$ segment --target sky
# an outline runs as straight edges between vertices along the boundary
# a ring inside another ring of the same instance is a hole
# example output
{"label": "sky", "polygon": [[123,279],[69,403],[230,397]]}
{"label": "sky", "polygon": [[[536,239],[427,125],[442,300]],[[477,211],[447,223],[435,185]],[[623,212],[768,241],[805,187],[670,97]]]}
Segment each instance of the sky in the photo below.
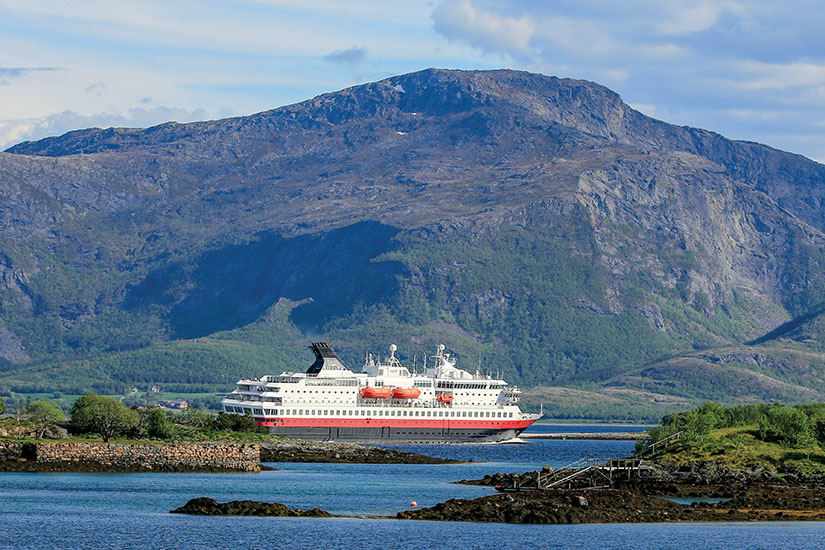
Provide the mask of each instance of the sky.
{"label": "sky", "polygon": [[756,141],[825,162],[825,6],[820,0],[683,1],[653,0],[407,0],[398,2],[366,0],[140,0],[0,0],[0,148],[80,128],[119,126],[144,127],[172,120],[183,122],[250,114],[311,98],[315,95],[430,67],[466,69],[510,68],[598,82],[618,92],[626,103],[648,115],[676,124],[707,128],[731,138]]}

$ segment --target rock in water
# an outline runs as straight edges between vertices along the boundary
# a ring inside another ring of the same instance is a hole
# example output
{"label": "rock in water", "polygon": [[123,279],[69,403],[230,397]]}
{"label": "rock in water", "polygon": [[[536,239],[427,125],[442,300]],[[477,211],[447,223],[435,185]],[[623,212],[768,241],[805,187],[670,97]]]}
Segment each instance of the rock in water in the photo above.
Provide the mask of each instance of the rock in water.
{"label": "rock in water", "polygon": [[171,513],[214,516],[259,516],[282,517],[333,517],[329,512],[316,508],[304,511],[299,509],[291,509],[281,503],[270,503],[247,500],[219,503],[213,499],[206,497],[200,497],[189,500],[183,507],[172,510]]}

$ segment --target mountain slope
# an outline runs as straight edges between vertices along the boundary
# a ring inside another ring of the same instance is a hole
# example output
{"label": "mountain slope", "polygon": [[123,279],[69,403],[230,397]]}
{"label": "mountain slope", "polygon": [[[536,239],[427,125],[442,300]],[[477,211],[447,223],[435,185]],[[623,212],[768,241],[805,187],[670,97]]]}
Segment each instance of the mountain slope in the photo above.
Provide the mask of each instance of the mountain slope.
{"label": "mountain slope", "polygon": [[[15,146],[0,155],[0,353],[7,361],[0,383],[25,389],[28,373],[73,370],[80,360],[94,366],[80,383],[108,374],[105,365],[136,354],[161,377],[165,360],[197,372],[204,356],[175,362],[167,354],[186,348],[188,341],[253,325],[283,299],[292,304],[279,333],[268,341],[285,350],[276,372],[312,337],[331,338],[353,364],[366,348],[397,342],[408,359],[443,340],[468,368],[502,369],[507,378],[522,383],[637,387],[639,366],[700,349],[724,348],[760,338],[782,324],[820,311],[825,300],[824,165],[758,144],[732,141],[705,130],[672,126],[635,112],[610,90],[593,83],[518,72],[427,70],[320,96],[306,102],[242,118],[136,129],[85,130]],[[274,360],[261,342],[255,352],[215,352],[228,380]],[[685,397],[741,398],[729,383],[670,392]],[[687,369],[686,384],[724,378],[720,369]],[[773,371],[777,389],[796,384]],[[118,374],[110,384],[129,384],[138,379]],[[786,394],[799,399],[810,397],[803,386]],[[178,373],[166,383],[196,384]]]}

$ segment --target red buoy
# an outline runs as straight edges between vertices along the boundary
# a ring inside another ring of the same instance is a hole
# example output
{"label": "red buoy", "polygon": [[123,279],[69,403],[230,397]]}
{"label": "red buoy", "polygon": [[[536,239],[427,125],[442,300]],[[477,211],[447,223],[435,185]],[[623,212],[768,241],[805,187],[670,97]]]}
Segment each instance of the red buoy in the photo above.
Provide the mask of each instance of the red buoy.
{"label": "red buoy", "polygon": [[417,502],[415,501],[411,501],[410,504],[411,507],[415,507],[417,506]]}

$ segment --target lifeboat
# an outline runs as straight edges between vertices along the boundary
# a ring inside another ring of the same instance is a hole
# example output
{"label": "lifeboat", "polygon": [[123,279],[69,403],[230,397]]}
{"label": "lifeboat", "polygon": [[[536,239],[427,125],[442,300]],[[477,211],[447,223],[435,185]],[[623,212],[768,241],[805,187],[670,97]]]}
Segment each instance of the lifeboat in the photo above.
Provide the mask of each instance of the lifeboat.
{"label": "lifeboat", "polygon": [[361,390],[361,394],[363,398],[373,398],[384,399],[389,398],[391,394],[391,390],[388,388],[379,388],[367,386]]}
{"label": "lifeboat", "polygon": [[414,388],[395,388],[392,393],[393,398],[398,399],[414,399],[418,398],[421,394],[421,390]]}
{"label": "lifeboat", "polygon": [[453,401],[454,397],[441,393],[436,396],[436,400],[441,403],[450,403]]}

